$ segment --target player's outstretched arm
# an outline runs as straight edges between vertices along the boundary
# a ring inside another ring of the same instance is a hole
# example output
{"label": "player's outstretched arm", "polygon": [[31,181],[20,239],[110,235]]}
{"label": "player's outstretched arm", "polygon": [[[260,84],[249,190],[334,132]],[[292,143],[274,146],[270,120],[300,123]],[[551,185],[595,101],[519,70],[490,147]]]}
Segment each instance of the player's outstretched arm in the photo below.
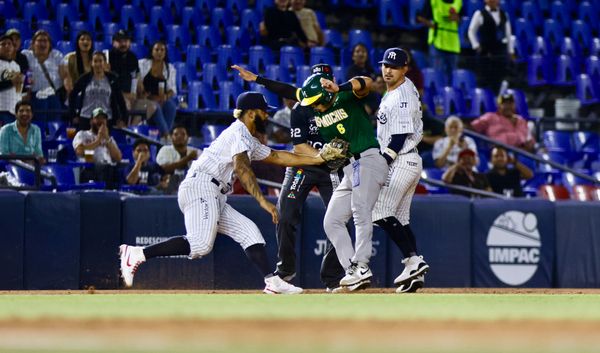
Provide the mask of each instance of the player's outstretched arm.
{"label": "player's outstretched arm", "polygon": [[322,77],[320,81],[324,89],[330,92],[336,93],[340,91],[353,91],[356,96],[361,97],[368,95],[371,89],[372,84],[373,80],[369,77],[363,76],[357,76],[352,78],[346,82],[339,85],[332,81]]}
{"label": "player's outstretched arm", "polygon": [[320,165],[326,161],[318,154],[314,155],[306,155],[293,153],[285,151],[272,150],[271,154],[266,158],[262,161],[269,163],[282,166],[292,166],[315,165]]}
{"label": "player's outstretched arm", "polygon": [[271,214],[273,223],[277,224],[279,217],[276,207],[265,198],[261,191],[253,171],[251,168],[250,161],[246,152],[241,152],[233,157],[234,167],[235,173],[244,189],[252,196],[256,199],[261,207],[262,208]]}
{"label": "player's outstretched arm", "polygon": [[251,82],[255,82],[264,86],[270,91],[274,93],[283,98],[286,98],[291,100],[298,101],[297,94],[298,88],[292,85],[290,85],[284,82],[267,79],[241,67],[237,65],[232,65],[231,67],[239,72],[239,76],[246,81]]}

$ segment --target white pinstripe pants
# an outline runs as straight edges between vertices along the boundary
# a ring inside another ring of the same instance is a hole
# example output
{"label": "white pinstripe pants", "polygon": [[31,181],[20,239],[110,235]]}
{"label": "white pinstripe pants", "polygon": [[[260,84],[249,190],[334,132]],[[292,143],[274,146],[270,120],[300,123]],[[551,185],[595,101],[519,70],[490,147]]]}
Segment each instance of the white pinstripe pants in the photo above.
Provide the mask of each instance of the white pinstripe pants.
{"label": "white pinstripe pants", "polygon": [[401,224],[405,225],[409,224],[410,218],[410,210],[412,199],[422,171],[422,160],[419,154],[415,152],[411,152],[398,156],[390,167],[390,172],[384,186],[381,190],[374,208],[372,216],[373,221],[380,220],[389,217],[396,217]]}
{"label": "white pinstripe pants", "polygon": [[184,215],[185,225],[187,233],[185,237],[189,242],[191,251],[189,257],[193,259],[201,257],[211,253],[217,233],[227,235],[240,244],[243,249],[255,244],[264,244],[265,242],[256,224],[226,203],[227,197],[221,193],[219,186],[211,182],[212,177],[206,174],[199,173],[194,177],[188,176],[181,184],[178,191],[178,204]]}

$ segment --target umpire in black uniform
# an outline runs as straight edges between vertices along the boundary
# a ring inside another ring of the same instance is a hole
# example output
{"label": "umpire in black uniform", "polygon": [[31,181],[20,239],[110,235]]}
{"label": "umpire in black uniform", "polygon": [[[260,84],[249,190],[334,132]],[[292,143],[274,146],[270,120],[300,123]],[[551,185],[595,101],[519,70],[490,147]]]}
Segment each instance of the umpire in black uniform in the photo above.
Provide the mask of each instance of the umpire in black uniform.
{"label": "umpire in black uniform", "polygon": [[[278,259],[276,274],[287,281],[292,280],[296,274],[296,231],[301,218],[302,207],[310,191],[316,186],[326,208],[330,200],[333,191],[343,176],[341,171],[332,171],[325,165],[319,166],[287,167],[286,172],[277,206],[281,218],[276,229],[278,245]],[[291,112],[290,133],[294,147],[294,152],[305,154],[316,154],[324,143],[316,125],[313,108],[296,103]],[[327,247],[321,266],[320,279],[329,290],[338,287],[340,279],[346,274],[339,263],[336,252],[331,243],[327,239]],[[264,78],[234,64],[233,68],[239,71],[242,78],[247,81],[254,81],[282,97],[298,101],[297,94],[298,88],[288,84]],[[317,64],[311,68],[311,74],[322,73],[333,81],[332,68],[327,64]]]}

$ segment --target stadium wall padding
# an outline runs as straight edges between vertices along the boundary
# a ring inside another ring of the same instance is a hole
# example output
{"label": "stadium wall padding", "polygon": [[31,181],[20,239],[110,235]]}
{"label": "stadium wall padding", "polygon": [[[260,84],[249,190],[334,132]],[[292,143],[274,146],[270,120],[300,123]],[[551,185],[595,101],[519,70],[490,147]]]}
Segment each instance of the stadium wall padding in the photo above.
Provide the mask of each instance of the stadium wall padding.
{"label": "stadium wall padding", "polygon": [[[428,287],[600,287],[600,202],[552,202],[536,199],[504,200],[471,200],[456,196],[430,195],[415,197],[412,204],[411,227],[416,236],[419,249],[432,268],[425,279]],[[115,192],[56,193],[0,191],[0,230],[4,245],[0,251],[0,289],[73,289],[93,287],[102,289],[119,288],[118,244],[148,245],[185,233],[184,221],[175,196],[125,196]],[[186,257],[153,259],[142,265],[135,277],[134,288],[182,289],[260,289],[264,286],[262,279],[239,245],[227,236],[218,234],[212,254],[190,262]],[[310,195],[305,205],[297,237],[297,276],[294,282],[306,288],[322,288],[319,272],[325,240],[322,223],[324,207],[319,197]],[[375,286],[389,286],[402,269],[402,255],[381,229],[374,227],[374,256],[371,263]],[[252,197],[235,195],[229,197],[229,202],[235,209],[256,222],[266,241],[269,260],[275,267],[277,249],[274,225],[269,214],[260,208]]]}

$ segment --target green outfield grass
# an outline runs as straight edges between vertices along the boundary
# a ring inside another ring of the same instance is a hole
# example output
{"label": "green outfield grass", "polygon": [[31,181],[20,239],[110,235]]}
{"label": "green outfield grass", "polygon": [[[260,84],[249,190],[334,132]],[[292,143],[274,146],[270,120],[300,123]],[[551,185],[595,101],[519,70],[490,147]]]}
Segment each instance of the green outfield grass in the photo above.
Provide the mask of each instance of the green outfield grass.
{"label": "green outfield grass", "polygon": [[[488,352],[533,353],[600,352],[600,345],[593,343],[600,334],[600,294],[449,294],[423,293],[415,295],[378,294],[271,296],[256,294],[122,294],[78,294],[0,295],[0,344],[0,353],[75,353],[163,353],[212,352],[216,353],[263,352],[307,353],[312,352],[356,353],[374,352],[381,353],[393,352],[428,353]],[[144,331],[146,338],[122,345],[123,336],[115,341],[105,327],[94,333],[96,326],[84,330],[89,323],[116,322],[120,319],[145,322]],[[58,335],[43,324],[45,320],[81,323],[82,330],[71,339],[68,333]],[[324,322],[318,329],[299,329],[303,332],[299,337],[280,329],[288,322],[298,323],[307,320],[308,325]],[[240,338],[227,330],[228,325],[244,329],[260,328],[255,339]],[[530,332],[518,337],[504,337],[501,332],[506,329],[518,334],[521,330]],[[372,326],[382,329],[391,326],[379,340],[378,332],[364,332]],[[187,336],[177,337],[177,331],[186,329],[189,324],[191,342]],[[18,322],[25,332],[11,332],[11,322]],[[420,323],[422,330],[403,332],[412,323]],[[271,338],[269,325],[278,325],[279,331]],[[336,328],[335,338],[327,341],[328,329]],[[370,337],[365,344],[356,339],[361,333]],[[343,342],[344,334],[353,337],[352,343]],[[170,321],[176,321],[175,328],[163,328]],[[27,324],[42,322],[41,326],[34,326],[28,331]],[[212,331],[212,324],[226,332]],[[154,324],[165,330],[152,330]],[[27,336],[25,340],[18,339],[18,334]]]}
{"label": "green outfield grass", "polygon": [[327,294],[288,296],[270,296],[259,294],[101,294],[37,295],[0,295],[0,319],[19,318],[25,319],[48,318],[92,319],[129,318],[213,319],[246,319],[261,320],[284,319],[351,319],[404,320],[419,319],[442,320],[529,320],[533,319],[554,320],[585,320],[600,321],[600,295],[593,294],[585,295],[559,294],[546,295],[538,294],[432,294],[406,295],[370,294],[335,295]]}

